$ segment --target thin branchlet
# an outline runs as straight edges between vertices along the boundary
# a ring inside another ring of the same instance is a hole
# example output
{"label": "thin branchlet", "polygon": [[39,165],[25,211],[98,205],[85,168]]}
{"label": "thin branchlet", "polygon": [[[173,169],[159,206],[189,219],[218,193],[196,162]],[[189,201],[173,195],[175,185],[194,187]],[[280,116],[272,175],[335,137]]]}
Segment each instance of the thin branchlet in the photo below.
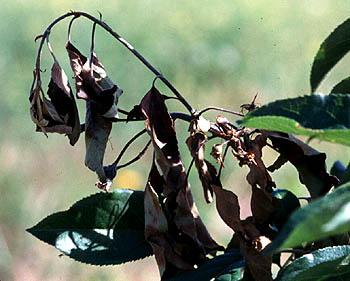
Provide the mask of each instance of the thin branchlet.
{"label": "thin branchlet", "polygon": [[117,166],[116,169],[119,170],[122,168],[124,168],[132,164],[142,158],[142,157],[145,153],[149,147],[151,143],[151,140],[148,141],[148,142],[138,155],[134,157],[134,158],[123,164]]}
{"label": "thin branchlet", "polygon": [[101,27],[110,34],[120,43],[126,48],[137,58],[167,86],[187,109],[191,115],[194,115],[196,111],[187,101],[181,94],[158,70],[125,39],[112,29],[108,24],[101,20],[87,13],[78,11],[71,11],[67,13],[60,16],[50,23],[44,32],[41,36],[41,40],[38,47],[36,59],[35,70],[34,70],[36,75],[34,79],[33,85],[30,92],[32,93],[36,83],[35,82],[39,83],[40,87],[40,63],[42,51],[43,46],[46,38],[56,24],[65,19],[70,17],[74,17],[70,22],[68,34],[68,38],[70,38],[70,31],[73,20],[79,17],[83,17],[93,22]]}

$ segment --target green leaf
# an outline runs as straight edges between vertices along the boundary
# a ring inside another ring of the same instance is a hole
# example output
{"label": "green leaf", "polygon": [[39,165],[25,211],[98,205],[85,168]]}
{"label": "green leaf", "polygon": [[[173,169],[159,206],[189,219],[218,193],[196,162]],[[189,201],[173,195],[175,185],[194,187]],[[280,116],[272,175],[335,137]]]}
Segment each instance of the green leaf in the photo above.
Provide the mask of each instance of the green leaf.
{"label": "green leaf", "polygon": [[[197,269],[188,272],[184,272],[166,280],[169,281],[191,281],[195,280],[208,281],[212,280],[214,278],[227,278],[225,279],[217,279],[221,281],[232,280],[241,280],[239,279],[228,279],[228,277],[237,276],[237,277],[242,275],[235,271],[239,269],[244,266],[243,258],[239,251],[240,250],[232,250],[224,254],[217,256],[214,258],[209,260],[201,265]],[[231,273],[231,276],[223,276],[223,275]]]}
{"label": "green leaf", "polygon": [[293,211],[300,207],[300,204],[298,198],[291,192],[287,190],[283,189],[275,189],[272,194],[275,199],[276,197],[276,206],[274,212],[272,216],[272,220],[271,222],[278,228],[276,229],[281,229],[282,227],[290,216]]}
{"label": "green leaf", "polygon": [[314,59],[310,76],[311,91],[314,92],[318,86],[325,76],[350,49],[350,18],[340,25],[324,40],[319,49]]}
{"label": "green leaf", "polygon": [[329,247],[321,249],[305,255],[297,259],[285,268],[279,272],[278,276],[275,280],[280,281],[285,281],[304,280],[302,281],[323,280],[350,280],[350,246],[338,246],[334,247]]}
{"label": "green leaf", "polygon": [[265,252],[277,251],[298,246],[306,242],[310,242],[320,240],[335,235],[345,233],[350,231],[350,183],[340,186],[333,192],[322,198],[316,200],[304,207],[294,212],[279,234],[267,248]]}
{"label": "green leaf", "polygon": [[144,223],[143,192],[123,189],[119,189],[114,192],[108,193],[98,193],[77,202],[66,211],[55,213],[47,217],[27,231],[39,239],[53,246],[70,257],[78,261],[90,264],[99,265],[103,265],[118,264],[146,257],[152,254],[152,250],[149,244],[145,241],[144,234]]}
{"label": "green leaf", "polygon": [[331,91],[330,93],[341,94],[349,94],[350,92],[350,77],[347,77],[336,85],[334,87]]}
{"label": "green leaf", "polygon": [[339,143],[350,146],[350,95],[346,94],[332,94],[327,96],[317,94],[310,96],[306,96],[290,99],[279,100],[268,104],[257,109],[249,113],[241,122],[244,126],[255,128],[290,133],[299,135],[303,135],[327,141]]}

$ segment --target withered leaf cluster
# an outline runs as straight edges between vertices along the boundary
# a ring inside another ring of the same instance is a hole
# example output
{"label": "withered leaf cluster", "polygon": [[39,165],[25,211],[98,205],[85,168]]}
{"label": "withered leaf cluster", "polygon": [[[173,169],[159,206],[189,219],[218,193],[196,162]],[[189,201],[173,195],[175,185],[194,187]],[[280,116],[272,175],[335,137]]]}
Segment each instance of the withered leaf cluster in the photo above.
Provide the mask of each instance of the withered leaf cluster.
{"label": "withered leaf cluster", "polygon": [[[212,237],[201,219],[193,198],[186,171],[180,156],[174,122],[165,104],[166,96],[162,94],[153,86],[137,106],[128,112],[126,121],[137,120],[144,120],[146,128],[141,133],[148,132],[153,148],[153,159],[144,194],[145,238],[152,247],[163,281],[184,271],[193,270],[218,252],[239,249],[245,261],[244,280],[267,281],[272,280],[271,268],[273,261],[273,256],[262,253],[264,249],[275,237],[292,212],[300,206],[297,196],[291,197],[292,203],[279,199],[273,193],[278,190],[271,174],[289,161],[297,170],[300,182],[306,186],[312,200],[325,194],[334,186],[338,184],[338,179],[328,174],[325,163],[326,156],[290,134],[236,127],[226,117],[219,115],[214,122],[207,121],[199,112],[191,113],[186,121],[190,121],[189,132],[186,142],[201,183],[206,203],[215,202],[217,211],[221,218],[233,232],[232,240],[226,248],[218,245]],[[30,108],[31,116],[38,132],[66,134],[71,145],[75,145],[84,130],[86,148],[85,165],[97,174],[99,181],[97,186],[107,192],[111,182],[116,175],[116,165],[103,166],[106,147],[112,128],[113,121],[118,118],[118,100],[123,92],[108,76],[104,67],[93,51],[88,59],[68,40],[66,48],[74,76],[77,98],[86,101],[85,125],[80,124],[78,108],[67,76],[54,56],[50,79],[46,95],[42,87],[41,73],[38,67],[34,73],[34,80],[30,98]],[[240,166],[246,166],[248,170],[246,178],[251,194],[250,204],[251,216],[242,219],[239,198],[234,192],[223,187],[220,177],[225,165],[227,153],[235,158]],[[280,155],[272,165],[266,167],[263,158],[264,148],[274,149]],[[215,161],[213,165],[206,157],[206,148],[212,139],[221,141],[211,145],[210,155]],[[242,111],[250,111],[256,109],[255,96],[252,102],[241,106]]]}
{"label": "withered leaf cluster", "polygon": [[221,248],[213,239],[208,232],[201,219],[193,199],[191,191],[183,164],[180,157],[173,121],[170,116],[165,105],[163,97],[154,86],[141,101],[140,107],[146,119],[146,127],[152,140],[154,151],[154,161],[145,190],[145,216],[146,220],[145,237],[152,246],[162,277],[166,278],[179,270],[189,270],[205,261],[207,254],[213,254]]}
{"label": "withered leaf cluster", "polygon": [[[106,146],[112,127],[112,123],[111,118],[118,118],[118,112],[117,105],[119,96],[124,92],[108,77],[104,67],[95,54],[94,52],[89,59],[81,54],[79,50],[68,40],[66,47],[74,76],[76,87],[76,95],[78,99],[82,99],[86,101],[85,131],[85,140],[86,148],[85,165],[97,174],[99,179],[98,186],[103,189],[108,189],[109,180],[106,176],[103,166],[103,162]],[[41,84],[40,70],[35,72],[33,89],[30,96],[32,119],[37,126],[37,131],[41,131],[45,133],[54,133],[66,134],[70,140],[70,144],[74,145],[78,140],[81,130],[77,105],[66,75],[55,59],[51,72],[51,78],[48,88],[47,94],[48,98],[44,94]]]}

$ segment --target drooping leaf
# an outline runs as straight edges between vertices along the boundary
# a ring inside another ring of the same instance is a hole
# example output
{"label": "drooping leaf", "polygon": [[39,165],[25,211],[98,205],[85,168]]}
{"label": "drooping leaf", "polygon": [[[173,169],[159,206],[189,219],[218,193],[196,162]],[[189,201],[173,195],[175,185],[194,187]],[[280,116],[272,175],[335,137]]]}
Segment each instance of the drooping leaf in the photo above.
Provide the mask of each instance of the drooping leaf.
{"label": "drooping leaf", "polygon": [[350,231],[350,218],[349,213],[350,203],[350,184],[348,183],[339,187],[329,194],[312,202],[308,205],[294,212],[286,223],[282,230],[273,242],[268,248],[268,252],[282,250],[288,248],[299,246],[303,243],[308,243],[326,238],[335,235],[345,233]]}
{"label": "drooping leaf", "polygon": [[350,145],[350,95],[346,94],[332,94],[327,96],[316,94],[315,95],[275,101],[259,108],[247,114],[243,120],[243,124],[248,127],[308,136],[322,140],[339,143],[346,145]]}
{"label": "drooping leaf", "polygon": [[318,86],[325,76],[350,49],[350,19],[348,19],[338,26],[322,43],[314,59],[310,76],[311,91],[314,92]]}
{"label": "drooping leaf", "polygon": [[348,77],[346,78],[333,87],[333,88],[330,92],[330,93],[339,94],[350,94],[350,77]]}
{"label": "drooping leaf", "polygon": [[37,238],[53,246],[68,256],[78,261],[90,264],[99,265],[119,264],[143,258],[152,254],[152,250],[150,246],[146,241],[144,235],[144,225],[143,192],[121,189],[110,193],[98,193],[77,202],[67,210],[50,215],[34,226],[26,231],[29,232]]}
{"label": "drooping leaf", "polygon": [[66,48],[70,59],[70,63],[75,77],[77,93],[77,97],[87,100],[87,108],[85,124],[85,135],[86,149],[85,164],[88,168],[97,173],[99,180],[98,187],[107,190],[110,184],[110,179],[108,179],[103,168],[103,161],[107,142],[113,123],[105,118],[114,118],[118,117],[117,105],[119,96],[122,94],[122,90],[116,85],[115,85],[107,75],[104,67],[94,53],[91,61],[81,54],[78,49],[68,42]]}
{"label": "drooping leaf", "polygon": [[48,95],[50,98],[52,103],[56,109],[58,114],[59,114],[67,125],[72,128],[72,130],[68,137],[70,140],[71,146],[75,144],[79,138],[80,134],[80,123],[78,111],[77,107],[72,91],[68,82],[68,78],[62,69],[56,61],[52,66],[51,75],[51,79],[48,88]]}
{"label": "drooping leaf", "polygon": [[41,86],[40,76],[36,75],[36,84],[30,97],[31,107],[31,114],[33,122],[37,125],[37,130],[45,133],[55,133],[66,134],[70,140],[71,145],[74,145],[78,140],[80,133],[80,124],[78,112],[74,97],[71,90],[67,77],[63,70],[59,65],[57,61],[55,61],[51,70],[51,79],[49,84],[47,93],[50,99],[47,99],[44,95]]}
{"label": "drooping leaf", "polygon": [[350,280],[350,246],[336,246],[334,247],[329,247],[321,249],[305,255],[297,259],[280,271],[275,281],[314,280]]}
{"label": "drooping leaf", "polygon": [[272,194],[256,186],[252,186],[251,207],[252,214],[255,219],[257,223],[264,224],[268,222],[275,210],[277,201],[275,199],[272,195]]}
{"label": "drooping leaf", "polygon": [[186,141],[188,147],[195,162],[195,165],[197,169],[199,177],[201,181],[205,198],[207,203],[211,203],[212,201],[213,191],[211,186],[216,179],[216,170],[214,166],[204,159],[205,154],[205,150],[204,145],[205,145],[206,137],[203,133],[199,132],[195,132],[190,135]]}
{"label": "drooping leaf", "polygon": [[[162,186],[152,185],[159,196],[162,209],[167,218],[169,231],[168,235],[174,246],[179,245],[183,245],[175,251],[181,256],[182,260],[187,262],[193,267],[199,264],[205,260],[208,253],[214,253],[221,248],[212,238],[208,232],[201,219],[198,211],[194,203],[192,195],[187,179],[186,173],[180,157],[173,121],[168,112],[163,97],[156,88],[152,87],[150,91],[145,95],[140,104],[140,107],[146,120],[146,128],[151,137],[155,153],[155,167],[157,171],[157,178],[161,177],[163,182]],[[176,268],[182,268],[177,259],[170,256],[165,256],[166,260],[165,267],[163,271],[164,262],[157,264],[163,273],[162,278],[167,278],[176,273]],[[157,252],[167,251],[164,244]],[[150,180],[156,174],[151,172]],[[159,261],[163,260],[163,257],[156,260]]]}
{"label": "drooping leaf", "polygon": [[240,208],[238,198],[232,191],[226,190],[219,186],[213,185],[212,187],[215,194],[216,200],[216,207],[220,216],[225,223],[234,231],[243,233],[243,229],[241,225],[240,214]]}
{"label": "drooping leaf", "polygon": [[[338,179],[328,174],[326,170],[326,166],[325,162],[327,154],[319,152],[292,135],[288,134],[268,132],[264,132],[272,142],[272,146],[280,153],[280,157],[276,161],[280,161],[281,157],[295,166],[298,171],[300,182],[304,184],[313,198],[326,194],[332,187],[338,183]],[[272,171],[279,166],[274,163],[268,170]]]}
{"label": "drooping leaf", "polygon": [[240,250],[244,256],[246,264],[245,272],[245,276],[249,275],[251,277],[247,280],[262,281],[272,281],[272,274],[271,270],[272,262],[272,255],[263,255],[262,252],[265,247],[271,242],[267,237],[263,236],[257,228],[253,217],[249,217],[242,221],[242,225],[244,230],[244,236],[238,234],[238,238],[240,245]]}
{"label": "drooping leaf", "polygon": [[[196,269],[191,271],[185,272],[175,276],[175,277],[165,280],[168,281],[195,281],[193,280],[209,281],[214,279],[220,281],[226,281],[230,280],[234,281],[241,280],[236,278],[241,277],[241,268],[244,264],[243,258],[238,250],[234,251],[233,250],[221,255],[215,257],[205,262]],[[232,279],[233,276],[235,279]]]}
{"label": "drooping leaf", "polygon": [[276,186],[272,179],[262,159],[262,151],[263,147],[267,144],[266,140],[267,140],[266,136],[262,134],[258,134],[255,138],[246,143],[247,149],[247,157],[251,161],[248,163],[249,171],[246,178],[249,184],[253,187],[258,186],[262,189],[268,192],[272,192],[272,188]]}

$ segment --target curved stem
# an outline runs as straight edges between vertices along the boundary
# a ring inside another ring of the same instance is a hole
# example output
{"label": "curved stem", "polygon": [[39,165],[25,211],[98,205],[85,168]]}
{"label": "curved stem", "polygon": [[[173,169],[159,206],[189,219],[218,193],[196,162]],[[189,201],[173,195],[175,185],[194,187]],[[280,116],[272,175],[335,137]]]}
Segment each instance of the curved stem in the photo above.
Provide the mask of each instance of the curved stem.
{"label": "curved stem", "polygon": [[138,155],[124,164],[122,164],[116,167],[117,171],[118,170],[122,168],[125,168],[126,167],[137,161],[144,155],[151,143],[151,140],[149,140],[145,147],[142,150]]}
{"label": "curved stem", "polygon": [[232,114],[237,116],[244,117],[245,115],[241,113],[234,111],[223,108],[217,107],[208,107],[198,112],[196,115],[199,116],[208,111],[213,110],[219,111]]}
{"label": "curved stem", "polygon": [[[36,78],[39,83],[40,81],[40,61],[42,50],[43,44],[47,36],[55,25],[64,19],[72,16],[77,17],[81,16],[86,18],[90,20],[100,26],[110,34],[125,47],[136,57],[152,72],[169,88],[190,113],[192,115],[194,115],[196,111],[186,100],[180,93],[161,73],[140,54],[132,45],[112,29],[109,25],[104,22],[85,12],[72,11],[58,17],[54,21],[50,23],[42,35],[40,44],[38,48],[35,69]],[[33,85],[31,92],[33,91],[34,87]]]}

